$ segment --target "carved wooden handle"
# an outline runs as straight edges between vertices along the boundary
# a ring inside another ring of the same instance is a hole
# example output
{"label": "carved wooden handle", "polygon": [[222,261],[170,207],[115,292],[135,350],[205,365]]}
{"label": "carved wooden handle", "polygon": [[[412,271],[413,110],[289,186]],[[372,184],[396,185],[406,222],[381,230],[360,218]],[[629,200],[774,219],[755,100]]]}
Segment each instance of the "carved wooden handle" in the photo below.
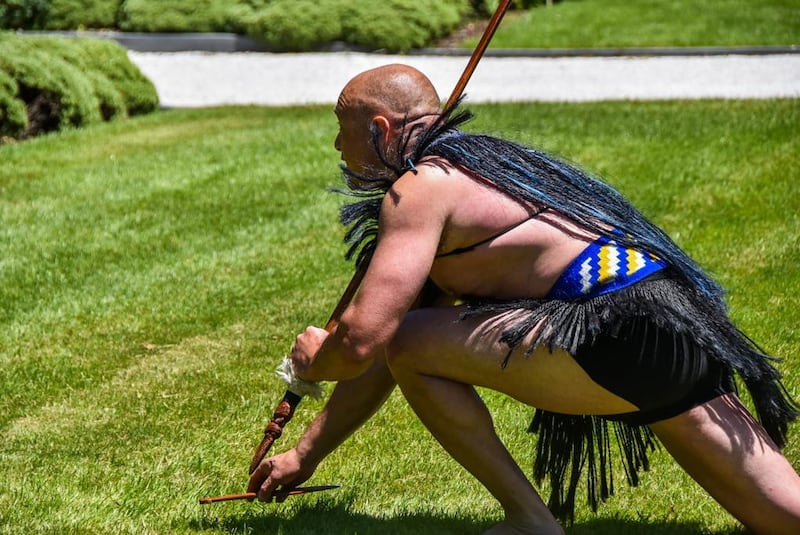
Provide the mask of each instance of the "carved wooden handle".
{"label": "carved wooden handle", "polygon": [[275,440],[281,436],[284,427],[292,418],[296,408],[299,404],[302,398],[294,393],[287,391],[275,410],[271,420],[267,425],[264,431],[264,437],[256,450],[250,465],[249,472],[251,474],[256,470]]}

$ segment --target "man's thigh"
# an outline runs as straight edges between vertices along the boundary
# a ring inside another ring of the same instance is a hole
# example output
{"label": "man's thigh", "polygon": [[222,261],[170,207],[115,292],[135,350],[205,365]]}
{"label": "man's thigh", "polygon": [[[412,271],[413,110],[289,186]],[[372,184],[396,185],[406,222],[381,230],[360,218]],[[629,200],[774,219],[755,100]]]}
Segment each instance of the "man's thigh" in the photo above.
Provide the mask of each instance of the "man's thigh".
{"label": "man's thigh", "polygon": [[550,411],[571,414],[618,414],[634,411],[638,408],[594,382],[570,354],[564,351],[551,351],[539,346],[530,356],[524,356],[525,346],[515,350],[504,368],[502,364],[508,355],[509,347],[499,340],[504,328],[513,319],[513,312],[490,317],[460,319],[464,310],[460,307],[416,309],[407,315],[389,349],[389,357],[392,368],[410,369],[419,374],[433,376],[500,391],[526,404]]}

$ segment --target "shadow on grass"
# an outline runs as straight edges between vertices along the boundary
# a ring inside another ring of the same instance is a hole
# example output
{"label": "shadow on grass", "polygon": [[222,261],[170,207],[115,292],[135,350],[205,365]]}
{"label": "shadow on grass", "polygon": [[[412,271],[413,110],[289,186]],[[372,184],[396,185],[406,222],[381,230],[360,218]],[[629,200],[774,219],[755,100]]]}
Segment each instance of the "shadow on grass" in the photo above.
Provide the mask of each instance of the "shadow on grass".
{"label": "shadow on grass", "polygon": [[700,534],[717,535],[743,535],[747,533],[743,528],[718,531],[712,531],[702,524],[690,521],[664,520],[653,521],[609,518],[598,518],[576,524],[565,531],[569,535],[639,535],[643,534],[652,535],[696,535]]}
{"label": "shadow on grass", "polygon": [[404,535],[433,534],[451,535],[471,533],[478,533],[488,528],[490,524],[481,524],[469,519],[421,513],[414,513],[386,518],[381,518],[350,511],[345,505],[316,504],[300,507],[290,516],[274,514],[264,511],[248,511],[238,515],[221,518],[194,519],[190,523],[191,528],[199,530],[218,530],[229,533],[237,533],[283,535],[330,535],[353,534]]}
{"label": "shadow on grass", "polygon": [[[338,535],[342,534],[385,535],[450,535],[479,534],[490,527],[491,523],[477,522],[468,518],[437,515],[426,513],[410,513],[389,518],[381,518],[353,512],[343,505],[318,504],[300,507],[290,518],[262,511],[248,511],[237,516],[210,519],[195,519],[189,524],[195,530],[210,530],[233,533],[288,535]],[[662,521],[599,518],[575,524],[566,529],[567,535],[640,535],[644,533],[651,535],[696,535],[701,533],[712,534],[701,524],[693,522]],[[745,534],[744,530],[729,530],[715,533],[721,535]]]}

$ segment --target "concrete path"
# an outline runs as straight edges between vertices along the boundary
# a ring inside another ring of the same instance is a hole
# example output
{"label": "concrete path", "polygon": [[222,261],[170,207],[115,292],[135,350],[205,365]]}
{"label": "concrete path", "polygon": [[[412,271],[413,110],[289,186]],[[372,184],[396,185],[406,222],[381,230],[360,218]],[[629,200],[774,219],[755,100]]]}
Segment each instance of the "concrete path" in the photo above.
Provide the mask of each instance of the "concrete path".
{"label": "concrete path", "polygon": [[[637,99],[751,98],[800,97],[800,54],[665,56],[643,57],[484,57],[467,87],[468,102],[511,101],[579,101]],[[449,95],[467,62],[467,57],[367,54],[355,52],[331,53],[279,54],[252,52],[222,53],[198,52],[139,52],[131,50],[129,56],[154,83],[164,107],[195,107],[228,104],[282,105],[316,103],[334,103],[343,85],[354,75],[368,68],[395,62],[410,64],[428,74],[444,99]]]}

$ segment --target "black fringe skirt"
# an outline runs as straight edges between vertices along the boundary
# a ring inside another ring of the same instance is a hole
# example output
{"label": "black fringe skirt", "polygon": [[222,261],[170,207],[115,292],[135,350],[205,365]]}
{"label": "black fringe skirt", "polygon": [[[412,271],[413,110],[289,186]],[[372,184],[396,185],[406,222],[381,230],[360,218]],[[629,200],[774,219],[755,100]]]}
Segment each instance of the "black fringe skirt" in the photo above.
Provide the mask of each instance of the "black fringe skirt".
{"label": "black fringe skirt", "polygon": [[[502,341],[510,346],[509,355],[524,342],[526,358],[539,346],[566,350],[578,360],[597,359],[592,366],[600,370],[609,356],[599,348],[607,341],[626,340],[632,324],[653,326],[649,332],[661,332],[661,340],[670,340],[670,355],[689,362],[679,364],[692,369],[700,368],[718,370],[716,385],[702,386],[706,391],[735,391],[734,374],[739,376],[749,392],[758,417],[770,437],[781,447],[785,444],[788,425],[800,412],[780,382],[781,375],[773,365],[778,359],[768,355],[732,324],[723,308],[704,297],[690,285],[668,272],[663,272],[619,291],[583,300],[530,299],[498,302],[470,302],[465,317],[514,311],[513,319],[503,326]],[[665,393],[653,392],[653,399],[632,399],[624,392],[615,392],[613,386],[608,389],[640,407],[647,405],[649,410],[620,416],[566,415],[537,409],[529,430],[538,434],[533,473],[536,484],[549,479],[551,490],[548,506],[556,517],[566,522],[573,521],[576,490],[585,468],[588,501],[593,510],[614,491],[611,466],[611,434],[612,430],[622,455],[626,479],[633,486],[637,485],[639,471],[649,469],[647,454],[657,446],[657,440],[646,424],[675,415],[711,398],[683,383],[688,399],[663,401],[664,406],[659,406],[659,396],[675,393],[669,384]],[[656,361],[659,357],[657,344],[638,338],[636,351],[653,351]],[[670,406],[681,408],[670,413]]]}

